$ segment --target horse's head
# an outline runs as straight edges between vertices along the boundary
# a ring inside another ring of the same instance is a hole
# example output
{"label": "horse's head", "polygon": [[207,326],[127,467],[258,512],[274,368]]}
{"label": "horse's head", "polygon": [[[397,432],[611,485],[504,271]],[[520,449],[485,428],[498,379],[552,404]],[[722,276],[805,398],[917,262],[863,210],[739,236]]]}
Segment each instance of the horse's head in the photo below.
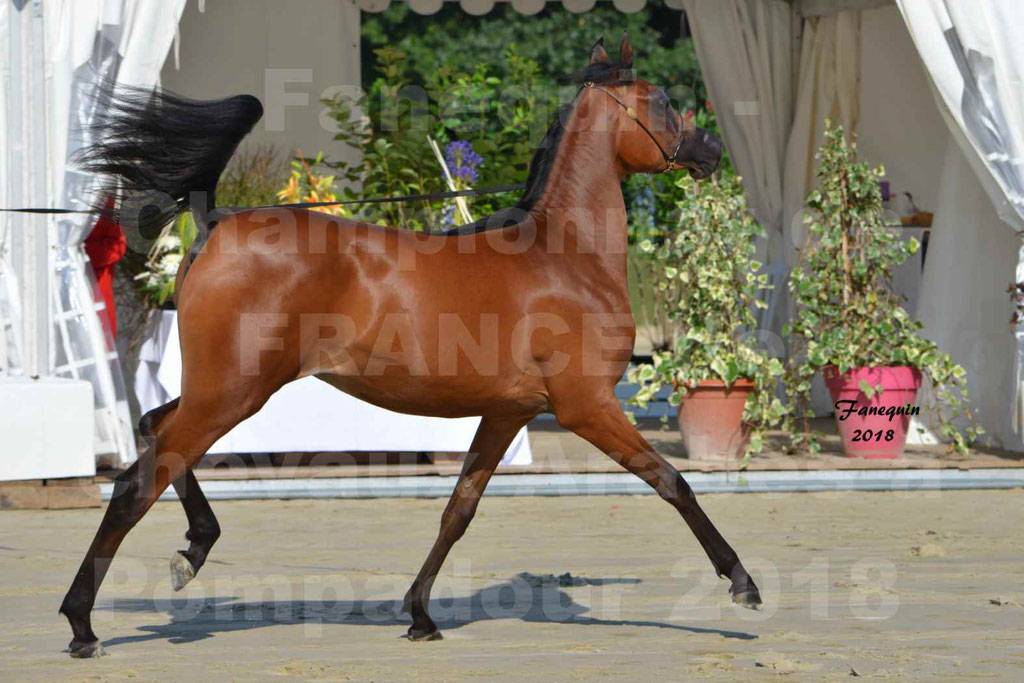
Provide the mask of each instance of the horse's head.
{"label": "horse's head", "polygon": [[642,80],[633,77],[633,48],[625,35],[620,45],[619,60],[611,62],[601,38],[592,49],[588,68],[576,75],[584,89],[580,97],[588,98],[587,107],[608,107],[610,127],[617,134],[618,142],[617,153],[619,161],[628,173],[655,173],[686,168],[694,179],[703,179],[718,169],[723,149],[722,142],[715,134],[696,127],[692,120],[682,117],[672,106],[670,98],[662,89]]}

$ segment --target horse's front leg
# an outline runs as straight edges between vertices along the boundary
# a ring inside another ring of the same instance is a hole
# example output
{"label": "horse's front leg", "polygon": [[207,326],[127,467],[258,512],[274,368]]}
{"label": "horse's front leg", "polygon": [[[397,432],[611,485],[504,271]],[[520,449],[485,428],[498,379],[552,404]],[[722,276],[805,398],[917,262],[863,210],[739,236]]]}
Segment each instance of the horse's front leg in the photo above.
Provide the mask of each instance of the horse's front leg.
{"label": "horse's front leg", "polygon": [[442,638],[436,625],[429,616],[428,607],[433,582],[452,546],[464,533],[475,513],[479,501],[491,476],[518,432],[531,418],[494,418],[484,417],[480,423],[456,486],[442,515],[440,532],[422,567],[405,597],[403,611],[410,613],[414,622],[407,632],[410,640],[434,640]]}
{"label": "horse's front leg", "polygon": [[559,424],[587,440],[654,489],[665,500],[677,509],[707,554],[719,576],[731,579],[730,593],[734,602],[746,607],[755,609],[762,603],[758,589],[735,553],[698,504],[693,491],[680,473],[651,447],[626,418],[617,400],[612,396],[595,404],[579,400],[578,395],[560,410],[556,401],[556,414]]}

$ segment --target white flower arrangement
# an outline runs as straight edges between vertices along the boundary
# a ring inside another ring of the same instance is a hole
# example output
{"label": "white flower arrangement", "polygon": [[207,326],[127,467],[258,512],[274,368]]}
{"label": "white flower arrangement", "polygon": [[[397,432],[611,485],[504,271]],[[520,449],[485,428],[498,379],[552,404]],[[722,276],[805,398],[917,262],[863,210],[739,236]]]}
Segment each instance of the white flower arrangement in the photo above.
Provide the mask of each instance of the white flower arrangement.
{"label": "white flower arrangement", "polygon": [[148,255],[145,270],[134,277],[139,283],[140,293],[149,305],[155,308],[163,306],[173,295],[176,276],[182,261],[195,238],[196,230],[194,222],[189,214],[184,214],[166,227],[154,242]]}

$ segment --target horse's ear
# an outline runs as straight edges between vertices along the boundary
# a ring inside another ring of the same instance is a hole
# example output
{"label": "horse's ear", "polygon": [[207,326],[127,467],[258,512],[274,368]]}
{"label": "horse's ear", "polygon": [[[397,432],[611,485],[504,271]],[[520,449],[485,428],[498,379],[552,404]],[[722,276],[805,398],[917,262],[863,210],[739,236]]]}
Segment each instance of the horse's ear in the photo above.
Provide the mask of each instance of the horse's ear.
{"label": "horse's ear", "polygon": [[634,59],[633,49],[628,38],[628,34],[624,33],[620,46],[620,53],[619,60],[625,67],[630,68],[632,67]]}
{"label": "horse's ear", "polygon": [[598,39],[598,40],[593,47],[590,56],[590,64],[609,62],[608,55],[603,45],[603,36]]}

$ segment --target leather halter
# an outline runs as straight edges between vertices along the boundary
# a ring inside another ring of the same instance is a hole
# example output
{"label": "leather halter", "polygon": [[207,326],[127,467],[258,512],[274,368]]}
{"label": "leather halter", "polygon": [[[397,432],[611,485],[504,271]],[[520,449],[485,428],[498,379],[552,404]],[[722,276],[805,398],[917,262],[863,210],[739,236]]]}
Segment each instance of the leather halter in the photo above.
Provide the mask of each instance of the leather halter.
{"label": "leather halter", "polygon": [[655,144],[666,162],[666,166],[661,172],[677,170],[685,167],[677,163],[677,158],[684,141],[685,125],[678,142],[670,156],[653,133],[638,116],[635,110],[627,105],[618,97],[614,93],[595,84],[591,81],[585,81],[581,89],[588,88],[605,93],[621,107],[629,118],[635,121]]}

